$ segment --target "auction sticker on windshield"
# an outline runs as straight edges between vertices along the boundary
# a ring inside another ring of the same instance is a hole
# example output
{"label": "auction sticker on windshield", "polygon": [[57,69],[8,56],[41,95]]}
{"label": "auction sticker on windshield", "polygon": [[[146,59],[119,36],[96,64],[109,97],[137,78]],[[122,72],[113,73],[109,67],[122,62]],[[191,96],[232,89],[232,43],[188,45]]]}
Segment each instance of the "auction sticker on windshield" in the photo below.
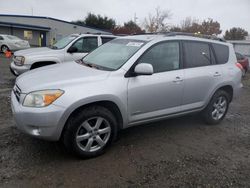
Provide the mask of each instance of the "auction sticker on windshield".
{"label": "auction sticker on windshield", "polygon": [[135,42],[129,42],[126,46],[140,47],[145,43]]}

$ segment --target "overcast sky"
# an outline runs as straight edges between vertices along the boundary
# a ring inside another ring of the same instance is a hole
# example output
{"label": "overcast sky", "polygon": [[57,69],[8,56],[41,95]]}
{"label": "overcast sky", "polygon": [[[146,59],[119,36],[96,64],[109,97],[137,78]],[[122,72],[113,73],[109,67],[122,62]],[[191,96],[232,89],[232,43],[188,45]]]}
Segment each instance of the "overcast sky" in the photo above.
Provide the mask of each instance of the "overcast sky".
{"label": "overcast sky", "polygon": [[84,18],[88,12],[103,15],[114,18],[119,25],[134,18],[135,13],[138,18],[137,23],[141,25],[145,17],[150,13],[154,14],[155,8],[159,6],[163,10],[170,10],[172,14],[172,18],[168,22],[173,25],[180,24],[181,21],[187,17],[198,18],[196,19],[202,20],[207,18],[211,18],[219,22],[223,31],[232,27],[241,27],[245,29],[250,33],[250,0],[91,0],[36,0],[0,0],[0,14],[9,14],[32,15],[32,9],[34,16],[47,16],[64,20],[70,21]]}

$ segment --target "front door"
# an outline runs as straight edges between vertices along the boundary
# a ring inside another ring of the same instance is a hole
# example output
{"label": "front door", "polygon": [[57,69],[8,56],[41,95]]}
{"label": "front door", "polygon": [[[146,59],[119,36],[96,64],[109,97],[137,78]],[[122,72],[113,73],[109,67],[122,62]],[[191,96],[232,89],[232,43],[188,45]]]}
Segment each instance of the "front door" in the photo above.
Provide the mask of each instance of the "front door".
{"label": "front door", "polygon": [[172,114],[180,111],[180,107],[182,103],[183,89],[183,71],[180,65],[180,53],[179,42],[172,41],[174,42],[166,42],[157,44],[143,54],[142,56],[138,61],[138,63],[149,63],[153,65],[154,71],[154,75],[144,76],[138,76],[129,78],[128,87],[128,109],[129,123],[135,123],[138,121],[145,120],[166,115]]}
{"label": "front door", "polygon": [[44,47],[46,46],[46,32],[40,32],[40,34],[41,46]]}
{"label": "front door", "polygon": [[71,45],[71,47],[75,47],[77,50],[77,52],[72,53],[66,52],[65,57],[65,61],[69,61],[82,59],[85,56],[90,52],[98,47],[98,41],[97,37],[84,37],[79,39]]}

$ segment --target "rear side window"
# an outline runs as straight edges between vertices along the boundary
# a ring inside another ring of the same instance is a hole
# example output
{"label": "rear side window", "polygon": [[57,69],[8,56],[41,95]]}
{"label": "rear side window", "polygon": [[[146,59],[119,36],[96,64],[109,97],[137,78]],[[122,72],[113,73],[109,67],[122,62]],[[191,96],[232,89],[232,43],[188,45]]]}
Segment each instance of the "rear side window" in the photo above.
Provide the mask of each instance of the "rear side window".
{"label": "rear side window", "polygon": [[0,40],[4,40],[5,39],[1,36],[0,35]]}
{"label": "rear side window", "polygon": [[229,50],[228,46],[220,44],[215,44],[213,43],[212,45],[214,49],[218,65],[219,64],[223,64],[228,62],[229,56]]}
{"label": "rear side window", "polygon": [[185,68],[191,68],[196,67],[207,66],[212,64],[211,61],[213,61],[213,57],[210,52],[211,52],[209,45],[210,44],[200,42],[186,41],[184,43],[183,41],[184,54]]}
{"label": "rear side window", "polygon": [[104,44],[114,39],[113,37],[101,37],[102,43],[103,44]]}

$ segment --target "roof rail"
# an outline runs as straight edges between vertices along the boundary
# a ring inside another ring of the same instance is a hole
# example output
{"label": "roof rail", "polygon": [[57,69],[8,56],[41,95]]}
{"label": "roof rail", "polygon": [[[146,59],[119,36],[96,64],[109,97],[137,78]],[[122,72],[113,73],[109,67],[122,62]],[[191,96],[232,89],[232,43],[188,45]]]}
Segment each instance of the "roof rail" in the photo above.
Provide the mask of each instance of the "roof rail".
{"label": "roof rail", "polygon": [[82,34],[87,34],[100,35],[114,35],[111,33],[100,33],[102,32],[95,33],[88,32],[84,33],[79,33]]}
{"label": "roof rail", "polygon": [[133,34],[136,35],[155,35],[159,34],[157,35],[173,36],[181,35],[182,36],[188,36],[202,38],[208,39],[222,41],[220,42],[225,42],[227,41],[222,38],[220,38],[216,36],[210,35],[206,35],[198,33],[194,33],[180,32],[156,32],[154,33],[147,33]]}
{"label": "roof rail", "polygon": [[184,36],[188,36],[202,38],[208,39],[222,41],[220,42],[225,42],[227,41],[222,38],[216,36],[210,35],[206,35],[198,33],[193,33],[177,32],[166,32],[161,34],[165,34],[167,36],[175,36],[179,35]]}
{"label": "roof rail", "polygon": [[151,32],[147,33],[136,33],[131,35],[154,35],[161,34],[157,32],[153,33],[155,32]]}

